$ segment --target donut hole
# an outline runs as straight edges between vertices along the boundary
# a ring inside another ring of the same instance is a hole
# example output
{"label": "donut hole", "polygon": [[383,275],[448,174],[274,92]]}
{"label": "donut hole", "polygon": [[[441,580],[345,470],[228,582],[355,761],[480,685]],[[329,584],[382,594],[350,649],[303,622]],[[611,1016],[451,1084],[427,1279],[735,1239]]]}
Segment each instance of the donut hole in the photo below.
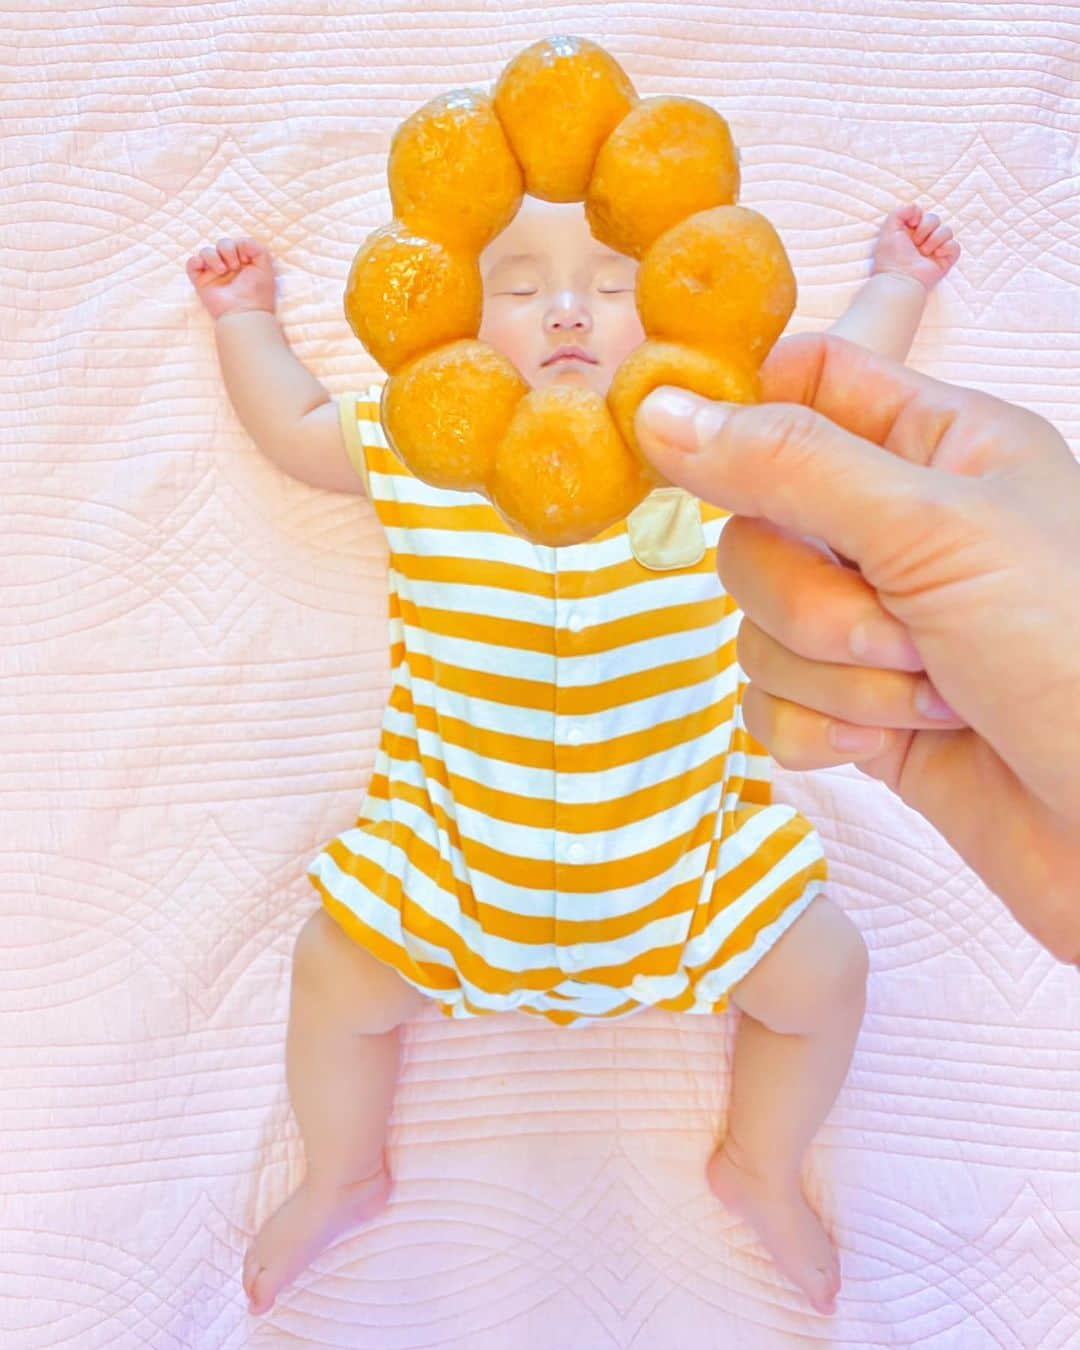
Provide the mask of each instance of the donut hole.
{"label": "donut hole", "polygon": [[[592,233],[581,202],[553,203],[526,193],[515,219],[479,256],[484,290],[483,315],[478,336],[512,360],[532,387],[588,387],[604,398],[617,364],[646,338],[636,306],[637,261],[602,244]],[[544,359],[563,345],[578,346],[595,359],[595,364],[561,360],[553,364]],[[541,255],[535,260],[515,261],[522,253]],[[518,298],[511,293],[519,287],[532,292]]]}

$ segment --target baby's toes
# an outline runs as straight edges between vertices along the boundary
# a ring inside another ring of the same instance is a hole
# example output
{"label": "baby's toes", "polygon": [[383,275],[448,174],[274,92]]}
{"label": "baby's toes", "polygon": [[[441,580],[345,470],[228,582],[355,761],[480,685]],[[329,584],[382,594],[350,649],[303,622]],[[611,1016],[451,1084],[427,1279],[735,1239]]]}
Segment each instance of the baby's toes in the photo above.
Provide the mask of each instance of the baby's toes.
{"label": "baby's toes", "polygon": [[809,1283],[808,1292],[816,1309],[824,1314],[830,1314],[836,1311],[835,1305],[839,1286],[839,1277],[830,1270],[825,1271],[817,1271]]}
{"label": "baby's toes", "polygon": [[254,1315],[259,1315],[268,1311],[273,1305],[276,1292],[269,1273],[265,1268],[261,1268],[256,1274],[252,1287],[250,1298],[250,1312]]}
{"label": "baby's toes", "polygon": [[258,1267],[258,1263],[255,1256],[255,1246],[253,1242],[248,1247],[245,1253],[243,1263],[242,1286],[247,1297],[251,1300],[253,1293],[254,1278]]}
{"label": "baby's toes", "polygon": [[273,1304],[276,1291],[271,1284],[268,1271],[257,1256],[256,1243],[252,1242],[245,1255],[242,1284],[248,1299],[248,1311],[257,1315],[269,1309]]}

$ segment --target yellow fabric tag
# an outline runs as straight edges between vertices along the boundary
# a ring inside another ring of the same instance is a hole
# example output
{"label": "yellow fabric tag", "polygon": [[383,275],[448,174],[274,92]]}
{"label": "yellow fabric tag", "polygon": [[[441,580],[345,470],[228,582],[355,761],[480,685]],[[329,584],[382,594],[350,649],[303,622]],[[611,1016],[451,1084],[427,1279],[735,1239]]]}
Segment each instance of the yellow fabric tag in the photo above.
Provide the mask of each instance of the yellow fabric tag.
{"label": "yellow fabric tag", "polygon": [[636,559],[644,566],[653,570],[669,570],[696,565],[705,555],[705,540],[698,498],[682,489],[674,486],[664,486],[651,491],[626,518],[627,531],[631,549]]}
{"label": "yellow fabric tag", "polygon": [[356,404],[358,395],[357,391],[348,391],[339,395],[337,399],[340,423],[346,450],[349,459],[364,485],[365,495],[371,500],[371,489],[360,432]]}

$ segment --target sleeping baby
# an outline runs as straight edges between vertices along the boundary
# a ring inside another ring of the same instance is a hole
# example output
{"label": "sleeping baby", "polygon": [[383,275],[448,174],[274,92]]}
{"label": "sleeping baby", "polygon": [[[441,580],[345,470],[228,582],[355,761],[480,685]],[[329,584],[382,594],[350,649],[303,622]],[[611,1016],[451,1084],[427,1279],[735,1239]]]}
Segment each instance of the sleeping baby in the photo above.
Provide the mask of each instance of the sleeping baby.
{"label": "sleeping baby", "polygon": [[[778,1267],[822,1314],[833,1312],[840,1281],[838,1254],[802,1190],[803,1157],[845,1079],[864,1012],[868,959],[862,936],[829,895],[820,837],[792,807],[771,800],[769,761],[742,721],[746,677],[735,656],[740,614],[718,581],[714,553],[727,513],[670,486],[657,487],[625,519],[586,542],[551,549],[518,536],[484,496],[432,487],[411,474],[389,446],[379,419],[379,383],[334,396],[293,357],[276,319],[272,259],[255,239],[224,239],[189,258],[186,273],[213,319],[222,375],[237,415],[260,448],[289,475],[322,489],[366,494],[387,538],[391,686],[374,767],[358,818],[319,851],[306,870],[319,901],[295,938],[286,1052],[288,1090],[305,1146],[305,1178],[256,1234],[243,1260],[250,1311],[261,1314],[328,1243],[383,1210],[392,1186],[385,1139],[400,1062],[399,1027],[429,1002],[456,1019],[519,1011],[569,1028],[650,1008],[707,1016],[735,1007],[738,1021],[726,1128],[704,1168],[718,1200],[752,1225]],[[580,202],[550,202],[526,195],[515,217],[480,253],[484,311],[479,337],[505,355],[531,386],[578,385],[605,397],[615,368],[644,338],[635,303],[636,261],[592,237]],[[831,332],[902,361],[912,342],[928,293],[959,256],[950,229],[912,203],[886,217],[874,250],[872,272]],[[913,724],[935,726],[929,703]]]}

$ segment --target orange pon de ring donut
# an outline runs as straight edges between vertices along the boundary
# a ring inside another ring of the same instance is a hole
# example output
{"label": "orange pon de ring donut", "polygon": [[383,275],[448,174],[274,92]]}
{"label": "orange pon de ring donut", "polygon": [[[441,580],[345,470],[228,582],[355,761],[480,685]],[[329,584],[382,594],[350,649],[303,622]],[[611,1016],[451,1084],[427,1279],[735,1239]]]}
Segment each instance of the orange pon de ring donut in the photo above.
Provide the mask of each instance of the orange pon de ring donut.
{"label": "orange pon de ring donut", "polygon": [[[558,547],[588,540],[620,520],[662,481],[638,448],[632,423],[640,401],[658,384],[676,384],[710,398],[751,403],[759,398],[758,368],[788,322],[797,297],[794,276],[778,233],[761,214],[735,205],[740,185],[738,157],[725,119],[702,102],[682,97],[639,98],[627,74],[603,48],[585,38],[559,36],[533,43],[508,62],[490,94],[474,89],[455,89],[423,105],[399,126],[391,142],[387,174],[395,218],[366,237],[353,259],[344,296],[345,315],[355,335],[387,374],[380,413],[390,446],[413,474],[434,486],[485,494],[513,530],[537,544]],[[478,338],[484,300],[478,254],[514,217],[525,193],[549,201],[583,201],[588,226],[596,239],[639,261],[635,298],[646,339],[616,369],[606,399],[575,385],[531,388],[510,360]]]}

